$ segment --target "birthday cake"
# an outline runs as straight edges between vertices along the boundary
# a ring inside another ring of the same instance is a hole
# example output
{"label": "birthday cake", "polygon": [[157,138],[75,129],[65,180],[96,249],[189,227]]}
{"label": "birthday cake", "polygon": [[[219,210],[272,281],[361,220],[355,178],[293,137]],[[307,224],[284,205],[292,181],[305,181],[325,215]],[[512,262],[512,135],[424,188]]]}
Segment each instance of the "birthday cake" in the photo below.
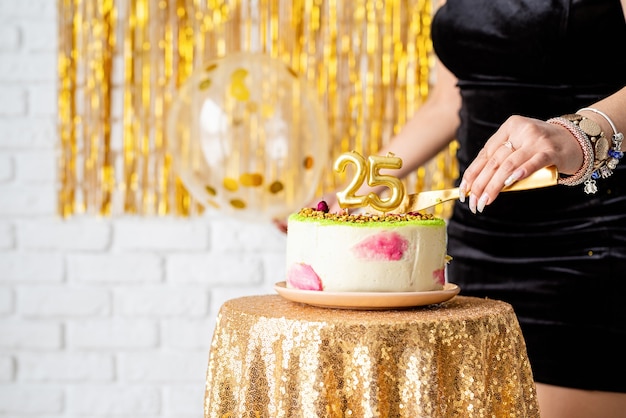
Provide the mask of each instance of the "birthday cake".
{"label": "birthday cake", "polygon": [[338,214],[306,207],[288,218],[286,266],[287,271],[286,286],[294,289],[334,292],[416,292],[442,290],[445,283],[445,268],[449,258],[446,253],[447,245],[446,225],[444,220],[428,214],[415,213],[401,214]]}

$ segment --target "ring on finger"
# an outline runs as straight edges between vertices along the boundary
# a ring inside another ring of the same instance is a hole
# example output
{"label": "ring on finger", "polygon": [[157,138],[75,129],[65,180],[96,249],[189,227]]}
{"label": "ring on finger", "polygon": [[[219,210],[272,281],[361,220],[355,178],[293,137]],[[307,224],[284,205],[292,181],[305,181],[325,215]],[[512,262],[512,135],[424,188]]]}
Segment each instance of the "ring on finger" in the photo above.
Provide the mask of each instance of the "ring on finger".
{"label": "ring on finger", "polygon": [[508,140],[501,144],[510,150],[510,151],[514,152],[515,150],[515,148],[512,143]]}

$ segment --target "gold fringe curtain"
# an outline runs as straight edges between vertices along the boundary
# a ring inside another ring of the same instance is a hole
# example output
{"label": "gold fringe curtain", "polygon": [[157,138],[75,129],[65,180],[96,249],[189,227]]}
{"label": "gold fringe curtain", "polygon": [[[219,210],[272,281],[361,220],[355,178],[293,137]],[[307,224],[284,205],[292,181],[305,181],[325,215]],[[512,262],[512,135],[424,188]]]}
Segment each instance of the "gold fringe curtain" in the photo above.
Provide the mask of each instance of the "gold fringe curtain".
{"label": "gold fringe curtain", "polygon": [[58,60],[59,82],[59,104],[61,161],[59,174],[60,186],[58,196],[59,212],[65,216],[78,212],[85,212],[111,214],[111,201],[116,185],[113,176],[113,155],[111,145],[111,125],[113,60],[115,40],[116,13],[113,0],[90,1],[72,0],[59,0],[59,56]]}
{"label": "gold fringe curtain", "polygon": [[[329,151],[331,164],[339,154],[352,149],[366,156],[375,152],[400,128],[427,97],[432,64],[432,49],[430,40],[431,0],[125,0],[59,0],[59,109],[61,152],[60,161],[59,213],[66,217],[79,213],[108,215],[124,213],[146,215],[192,215],[201,211],[172,171],[170,158],[166,151],[166,115],[177,89],[193,71],[209,60],[238,51],[262,52],[283,61],[309,81],[319,94],[320,102],[326,110],[332,147]],[[453,145],[405,180],[409,192],[450,186],[457,173],[454,155],[455,150]],[[330,166],[320,184],[320,193],[334,191],[339,181]],[[446,216],[446,206],[437,209],[439,215]]]}

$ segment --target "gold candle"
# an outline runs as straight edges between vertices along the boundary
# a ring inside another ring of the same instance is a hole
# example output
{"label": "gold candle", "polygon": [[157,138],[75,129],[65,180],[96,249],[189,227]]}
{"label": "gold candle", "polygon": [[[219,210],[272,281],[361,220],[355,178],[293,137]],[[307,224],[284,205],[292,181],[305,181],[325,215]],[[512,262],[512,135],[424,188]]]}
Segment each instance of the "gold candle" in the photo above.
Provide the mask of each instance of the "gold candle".
{"label": "gold candle", "polygon": [[[356,171],[345,189],[336,193],[341,208],[353,208],[369,206],[381,212],[389,212],[400,206],[405,194],[404,185],[400,179],[391,175],[379,173],[381,169],[401,169],[403,160],[391,153],[386,156],[371,156],[366,159],[354,150],[340,155],[335,161],[334,170],[339,173],[344,172],[349,164],[353,164]],[[371,187],[383,186],[389,189],[391,195],[385,199],[381,199],[376,193],[370,192],[366,195],[358,195],[357,193],[364,183]]]}

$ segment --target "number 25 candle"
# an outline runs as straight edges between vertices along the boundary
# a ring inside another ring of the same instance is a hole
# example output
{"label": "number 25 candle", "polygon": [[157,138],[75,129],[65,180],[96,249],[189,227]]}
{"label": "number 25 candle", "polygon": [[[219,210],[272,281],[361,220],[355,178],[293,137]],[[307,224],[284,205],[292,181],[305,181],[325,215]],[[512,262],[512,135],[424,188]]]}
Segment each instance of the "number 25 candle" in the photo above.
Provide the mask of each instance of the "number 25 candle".
{"label": "number 25 candle", "polygon": [[[404,185],[397,177],[380,173],[380,169],[400,169],[402,165],[402,159],[390,153],[385,156],[370,156],[367,160],[357,152],[353,151],[341,154],[334,163],[334,170],[339,173],[344,172],[348,164],[354,164],[356,168],[355,174],[345,189],[337,193],[339,205],[343,208],[353,208],[369,206],[381,212],[389,212],[397,208],[401,203],[405,194]],[[381,186],[390,189],[390,196],[383,200],[376,194],[371,192],[366,195],[357,195],[358,190],[365,183],[372,187]]]}

